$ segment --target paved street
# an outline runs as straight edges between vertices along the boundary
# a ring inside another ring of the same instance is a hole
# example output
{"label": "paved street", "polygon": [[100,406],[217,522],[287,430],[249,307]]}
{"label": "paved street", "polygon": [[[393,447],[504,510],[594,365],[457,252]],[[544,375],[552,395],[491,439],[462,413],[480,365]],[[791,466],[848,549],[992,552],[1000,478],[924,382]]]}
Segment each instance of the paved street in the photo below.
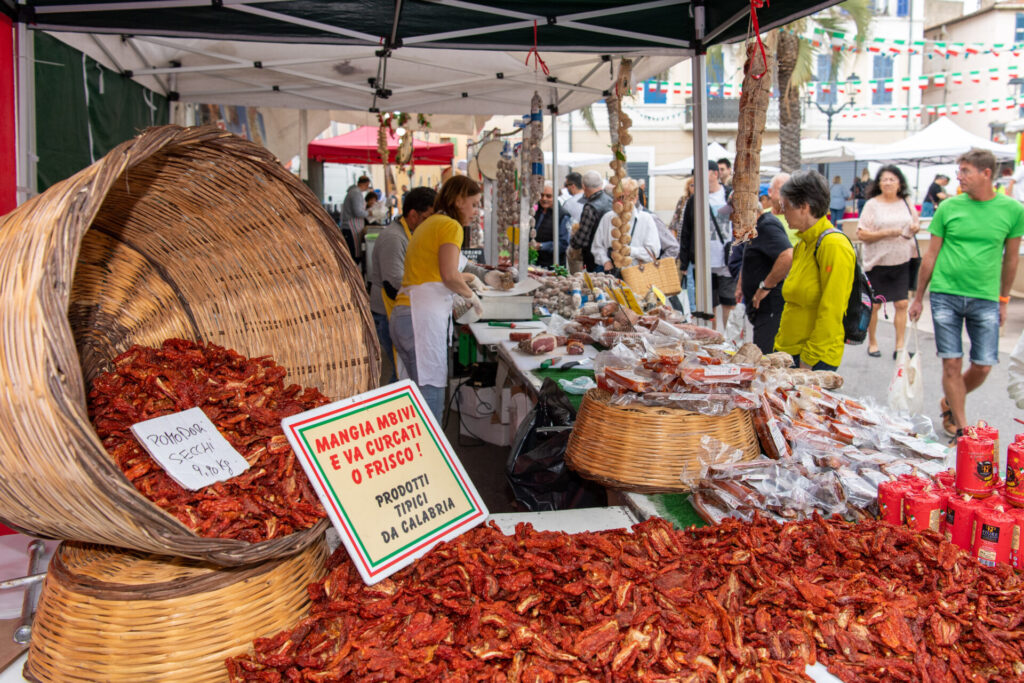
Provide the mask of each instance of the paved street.
{"label": "paved street", "polygon": [[[1014,417],[1024,418],[1024,412],[1016,408],[1007,395],[1007,359],[1024,327],[1024,300],[1014,299],[1009,306],[1008,320],[1001,333],[999,364],[995,367],[982,387],[967,397],[967,419],[972,422],[983,418],[1000,430],[1002,456],[1005,461],[1005,447],[1015,433],[1024,432],[1024,426],[1015,422]],[[888,387],[895,363],[892,359],[894,344],[894,330],[892,324],[882,319],[879,325],[879,345],[883,355],[880,359],[867,356],[867,344],[859,346],[847,346],[840,371],[846,382],[842,390],[851,395],[871,396],[884,405],[887,397]],[[941,361],[936,357],[930,317],[927,308],[919,325],[922,367],[925,390],[925,415],[932,419],[939,433],[939,400],[942,396],[941,379]],[[965,336],[965,355],[970,351]]]}

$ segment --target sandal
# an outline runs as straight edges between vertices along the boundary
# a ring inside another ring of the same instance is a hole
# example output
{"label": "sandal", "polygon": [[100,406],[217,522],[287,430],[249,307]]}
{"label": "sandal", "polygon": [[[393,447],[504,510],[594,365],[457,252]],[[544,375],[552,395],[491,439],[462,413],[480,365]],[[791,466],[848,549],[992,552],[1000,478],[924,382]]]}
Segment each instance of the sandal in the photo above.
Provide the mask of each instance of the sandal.
{"label": "sandal", "polygon": [[879,348],[873,351],[869,349],[867,353],[871,357],[880,357],[881,355]]}
{"label": "sandal", "polygon": [[953,419],[952,413],[944,396],[940,401],[940,408],[941,426],[946,435],[955,438],[957,431],[956,425]]}

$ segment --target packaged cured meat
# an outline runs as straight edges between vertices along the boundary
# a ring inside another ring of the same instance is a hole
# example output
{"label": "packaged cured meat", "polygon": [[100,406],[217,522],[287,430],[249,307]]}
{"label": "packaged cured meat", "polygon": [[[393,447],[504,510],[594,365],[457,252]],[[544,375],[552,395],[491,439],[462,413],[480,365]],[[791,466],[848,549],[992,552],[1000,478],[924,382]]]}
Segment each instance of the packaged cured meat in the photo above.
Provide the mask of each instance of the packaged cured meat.
{"label": "packaged cured meat", "polygon": [[1001,506],[982,506],[975,512],[974,533],[972,551],[973,556],[984,566],[993,567],[998,563],[1009,563],[1011,539],[1015,522],[1014,518],[1005,512]]}
{"label": "packaged cured meat", "polygon": [[725,341],[724,336],[720,333],[710,328],[689,324],[676,324],[678,328],[687,334],[693,339],[705,344],[720,344]]}
{"label": "packaged cured meat", "polygon": [[729,364],[712,366],[683,366],[679,368],[678,375],[688,384],[696,386],[723,384],[735,384],[739,385],[748,384],[756,377],[756,370],[750,367],[746,367]]}
{"label": "packaged cured meat", "polygon": [[566,345],[568,355],[583,355],[585,352],[585,347],[583,342],[576,339],[569,339]]}
{"label": "packaged cured meat", "polygon": [[750,365],[755,366],[759,364],[763,355],[759,347],[755,344],[749,342],[742,345],[732,359],[732,362],[741,365]]}
{"label": "packaged cured meat", "polygon": [[532,338],[533,333],[529,332],[523,332],[511,331],[509,334],[509,340],[515,342],[519,342],[526,341]]}
{"label": "packaged cured meat", "polygon": [[604,369],[606,379],[612,387],[618,386],[620,390],[626,390],[636,393],[643,393],[660,390],[660,382],[655,374],[641,369],[618,368],[608,367]]}
{"label": "packaged cured meat", "polygon": [[754,425],[762,451],[770,458],[777,459],[789,456],[791,452],[789,446],[782,433],[778,421],[773,412],[767,396],[762,394],[759,401],[759,406],[752,415]]}
{"label": "packaged cured meat", "polygon": [[995,486],[995,473],[993,459],[994,441],[970,435],[965,435],[957,438],[956,463],[956,489],[958,493],[966,493],[979,498],[988,496],[992,494]]}
{"label": "packaged cured meat", "polygon": [[533,355],[542,355],[554,351],[557,345],[557,340],[555,336],[547,333],[542,333],[531,338],[520,342],[519,349],[525,353]]}

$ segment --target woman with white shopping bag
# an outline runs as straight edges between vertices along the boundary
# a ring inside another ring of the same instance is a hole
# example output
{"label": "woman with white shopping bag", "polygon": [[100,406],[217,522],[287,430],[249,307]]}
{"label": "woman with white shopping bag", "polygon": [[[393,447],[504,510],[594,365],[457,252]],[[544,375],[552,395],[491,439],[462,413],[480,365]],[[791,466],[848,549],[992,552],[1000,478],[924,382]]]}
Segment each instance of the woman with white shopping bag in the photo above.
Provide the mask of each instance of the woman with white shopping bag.
{"label": "woman with white shopping bag", "polygon": [[475,275],[462,272],[468,262],[461,252],[464,237],[463,226],[475,221],[481,196],[480,184],[464,176],[454,176],[445,182],[437,196],[433,215],[423,221],[412,234],[407,247],[402,285],[390,318],[390,332],[394,346],[411,379],[417,384],[431,411],[440,423],[443,414],[448,371],[448,350],[452,329],[451,317],[455,294],[467,300],[478,313],[483,312],[480,300],[470,285],[483,285]]}
{"label": "woman with white shopping bag", "polygon": [[896,366],[889,387],[888,406],[894,410],[907,413],[911,415],[920,414],[923,408],[923,382],[918,351],[918,331],[916,321],[910,329],[910,341],[914,348],[912,352],[908,348],[910,344],[898,350]]}

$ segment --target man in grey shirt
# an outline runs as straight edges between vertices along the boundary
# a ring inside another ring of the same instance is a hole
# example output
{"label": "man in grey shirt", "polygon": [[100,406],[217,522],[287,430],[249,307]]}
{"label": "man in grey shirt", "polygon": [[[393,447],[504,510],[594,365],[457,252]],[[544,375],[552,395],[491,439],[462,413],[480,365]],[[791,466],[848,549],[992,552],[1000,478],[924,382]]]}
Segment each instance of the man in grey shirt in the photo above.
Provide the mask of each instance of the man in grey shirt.
{"label": "man in grey shirt", "polygon": [[[410,236],[419,224],[433,213],[436,191],[427,187],[416,187],[407,193],[402,209],[402,215],[381,232],[374,244],[369,272],[370,292],[370,306],[382,353],[394,359],[389,328],[389,314],[402,283],[404,272],[404,260]],[[397,376],[393,371],[388,383],[397,381]]]}
{"label": "man in grey shirt", "polygon": [[340,226],[354,260],[358,263],[362,255],[361,243],[363,236],[363,230],[368,212],[366,206],[365,194],[372,185],[368,176],[360,176],[356,183],[347,190],[341,213]]}

